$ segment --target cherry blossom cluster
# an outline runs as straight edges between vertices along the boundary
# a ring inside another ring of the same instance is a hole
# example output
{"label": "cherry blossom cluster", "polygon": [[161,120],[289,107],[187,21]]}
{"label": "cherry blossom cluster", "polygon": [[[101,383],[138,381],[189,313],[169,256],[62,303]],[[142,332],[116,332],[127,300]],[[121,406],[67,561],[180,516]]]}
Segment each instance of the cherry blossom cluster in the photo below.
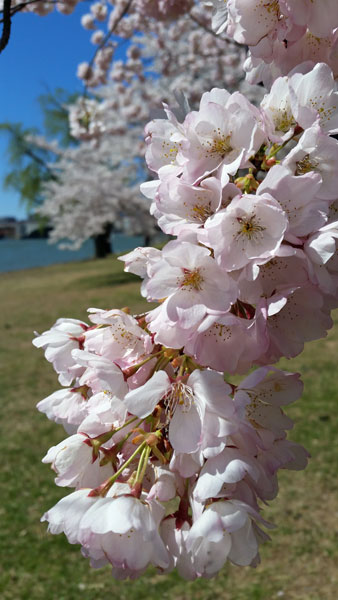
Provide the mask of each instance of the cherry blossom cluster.
{"label": "cherry blossom cluster", "polygon": [[[63,387],[38,403],[39,410],[64,427],[69,437],[48,451],[43,461],[55,470],[57,485],[75,489],[43,515],[51,533],[65,533],[70,543],[78,543],[94,568],[110,563],[114,578],[137,578],[152,564],[161,574],[176,569],[186,579],[215,576],[227,561],[242,566],[259,564],[259,545],[269,538],[263,528],[272,527],[261,515],[261,505],[277,496],[279,469],[304,469],[308,456],[306,450],[286,437],[293,424],[281,409],[299,398],[303,388],[298,374],[281,371],[272,365],[282,357],[292,358],[301,352],[305,342],[323,337],[332,325],[331,310],[338,306],[338,194],[335,181],[338,165],[338,96],[336,89],[338,17],[334,0],[245,0],[214,0],[202,3],[186,0],[121,0],[93,3],[82,21],[97,48],[93,61],[79,65],[79,75],[89,88],[113,80],[93,98],[81,98],[70,109],[71,132],[82,143],[60,154],[53,168],[60,176],[47,184],[44,212],[54,218],[54,236],[68,234],[63,217],[83,236],[104,223],[108,212],[129,214],[140,222],[150,203],[152,216],[164,233],[175,237],[162,248],[139,248],[122,257],[126,270],[142,277],[141,295],[159,306],[141,315],[131,315],[129,309],[115,310],[89,309],[89,324],[75,319],[59,319],[51,329],[34,338],[34,345],[43,348]],[[141,185],[145,200],[134,200],[140,130],[147,111],[164,99],[164,110],[146,126],[146,163],[157,179]],[[272,89],[261,99],[256,87],[249,98],[236,90],[242,77],[239,67],[246,51],[235,44],[247,44],[251,52],[246,62],[249,82],[263,82]],[[118,40],[111,40],[112,33],[129,42],[126,61],[114,61]],[[193,111],[182,93],[178,109],[171,108],[170,94],[179,87],[188,95]],[[215,34],[207,30],[212,9]],[[220,86],[198,97],[219,80]]]}
{"label": "cherry blossom cluster", "polygon": [[311,71],[278,78],[257,108],[238,92],[232,94],[216,88],[202,96],[199,110],[188,113],[183,122],[179,122],[171,110],[167,109],[168,119],[154,119],[146,127],[147,145],[146,159],[150,169],[157,173],[158,179],[141,185],[142,190],[152,201],[152,211],[164,232],[177,237],[161,250],[138,250],[125,258],[127,270],[143,275],[142,294],[150,301],[161,301],[160,306],[147,315],[148,326],[156,342],[185,350],[201,364],[220,371],[243,373],[254,364],[270,364],[282,356],[293,357],[302,351],[305,342],[325,336],[332,323],[329,311],[337,305],[338,273],[336,242],[338,236],[336,175],[338,166],[338,141],[330,136],[338,131],[338,98],[332,73],[327,65],[320,63]]}
{"label": "cherry blossom cluster", "polygon": [[150,564],[161,573],[169,573],[175,566],[183,578],[212,577],[229,561],[237,565],[257,565],[259,561],[259,544],[269,538],[261,527],[271,527],[260,515],[259,502],[273,499],[278,491],[277,474],[279,469],[303,469],[307,461],[307,453],[301,446],[286,439],[286,431],[292,427],[292,422],[283,412],[282,407],[298,398],[303,390],[299,375],[281,371],[273,367],[261,367],[236,386],[226,382],[222,373],[197,365],[190,355],[157,344],[147,328],[145,315],[130,316],[127,310],[111,310],[89,309],[90,325],[74,319],[59,319],[50,330],[35,338],[33,345],[44,348],[46,357],[53,365],[63,387],[40,402],[37,407],[51,419],[63,425],[69,437],[50,449],[42,461],[51,464],[56,474],[55,484],[75,489],[44,514],[52,533],[64,532],[70,543],[81,544],[83,554],[95,568],[111,563],[113,576],[120,579],[139,577]]}
{"label": "cherry blossom cluster", "polygon": [[[117,0],[113,2],[106,0],[89,2],[88,14],[81,15],[81,26],[91,32],[91,41],[94,47],[93,53],[78,65],[77,75],[89,89],[112,81],[121,88],[121,82],[125,86],[129,86],[136,80],[144,83],[149,74],[149,70],[162,73],[164,77],[175,75],[175,81],[170,89],[183,89],[193,101],[199,99],[202,92],[214,85],[226,85],[228,89],[235,88],[239,79],[244,79],[242,65],[247,51],[222,34],[216,36],[211,27],[212,9],[197,0]],[[64,14],[70,14],[81,0],[69,0],[65,2],[34,0],[21,1],[13,0],[10,7],[14,13],[21,10],[43,16],[48,14],[55,8]],[[121,54],[117,54],[121,47],[127,50]],[[3,0],[0,0],[0,12],[3,11]],[[208,79],[204,86],[200,85],[203,79]],[[168,89],[168,86],[163,86],[161,90]]]}
{"label": "cherry blossom cluster", "polygon": [[[105,14],[107,18],[96,20],[92,11],[81,18],[82,25],[87,29],[94,30],[90,41],[97,47],[92,60],[80,63],[77,74],[89,87],[95,87],[110,80],[129,83],[136,78],[143,80],[147,75],[149,68],[149,49],[156,58],[156,62],[164,73],[175,70],[178,78],[182,73],[182,65],[186,76],[188,73],[187,66],[192,66],[195,74],[209,68],[216,72],[229,65],[229,58],[234,62],[233,56],[236,46],[224,36],[214,36],[211,27],[211,10],[198,2],[187,0],[119,0]],[[127,57],[122,60],[116,60],[116,50],[128,41]],[[245,49],[239,48],[240,53],[245,55]],[[182,53],[182,44],[187,46]],[[191,74],[189,79],[194,79]]]}
{"label": "cherry blossom cluster", "polygon": [[[48,218],[52,228],[49,241],[76,248],[93,235],[100,234],[107,223],[113,223],[115,228],[124,229],[127,224],[130,233],[153,235],[156,231],[156,221],[149,213],[150,202],[140,194],[138,182],[142,174],[141,166],[145,150],[143,135],[144,124],[150,119],[149,115],[164,116],[162,101],[173,103],[178,89],[187,95],[192,106],[197,106],[202,93],[214,85],[222,86],[225,82],[230,90],[239,89],[247,94],[252,101],[259,102],[263,95],[262,88],[246,84],[241,66],[246,54],[245,50],[206,33],[191,20],[180,19],[176,28],[172,24],[166,32],[163,24],[162,35],[142,35],[142,50],[140,46],[140,35],[130,42],[127,62],[114,61],[111,73],[113,81],[95,90],[95,97],[81,97],[73,104],[68,106],[70,130],[71,135],[80,141],[77,147],[64,148],[55,141],[30,137],[29,142],[52,151],[58,159],[49,165],[54,177],[44,185],[42,204],[38,212]],[[143,74],[145,56],[151,61],[151,76],[145,79]],[[140,54],[138,62],[142,67],[136,68],[136,52]]]}
{"label": "cherry blossom cluster", "polygon": [[[313,65],[319,61],[329,64],[336,78],[338,74],[338,14],[336,0],[114,0],[94,0],[89,7],[89,12],[81,17],[81,26],[92,32],[91,41],[96,48],[92,58],[78,65],[78,75],[88,86],[93,87],[107,83],[107,79],[145,77],[146,71],[142,47],[144,43],[156,44],[160,55],[161,63],[164,69],[173,58],[166,51],[167,40],[174,39],[178,43],[189,30],[189,52],[185,57],[186,62],[195,55],[205,54],[209,58],[217,56],[217,63],[225,62],[232,46],[229,40],[249,47],[249,54],[244,66],[249,83],[263,82],[268,87],[278,77],[287,74],[301,62],[310,61]],[[10,7],[13,13],[22,10],[43,16],[49,14],[54,8],[66,15],[72,13],[80,0],[53,1],[29,0],[25,2],[13,0]],[[115,60],[116,49],[127,40],[131,43],[125,61]],[[0,10],[3,11],[3,1],[0,1]],[[218,38],[213,37],[211,26]],[[227,85],[231,82],[223,81]]]}
{"label": "cherry blossom cluster", "polygon": [[[155,47],[156,62],[160,64],[164,71],[176,69],[177,75],[183,80],[182,66],[193,68],[195,75],[198,71],[198,67],[220,73],[224,67],[229,67],[230,62],[238,62],[234,57],[236,45],[224,35],[216,37],[211,28],[212,9],[198,0],[95,0],[88,3],[88,13],[82,15],[80,20],[83,28],[91,32],[90,40],[95,48],[91,56],[79,64],[77,74],[87,87],[93,88],[106,83],[111,79],[115,81],[125,80],[129,82],[136,78],[144,79],[147,75],[149,60],[147,46]],[[81,0],[67,0],[59,2],[55,0],[12,0],[11,5],[12,16],[19,11],[34,13],[40,16],[46,16],[55,9],[65,15],[72,13]],[[125,46],[128,42],[127,57],[122,60],[116,60],[116,52],[121,46]],[[188,46],[188,51],[182,54],[182,48],[175,49],[175,44],[180,46],[182,39]],[[227,79],[222,80],[227,86],[232,85],[230,71]],[[0,0],[0,12],[4,12],[3,0]],[[202,65],[201,56],[207,64]],[[243,47],[241,54],[246,54]],[[190,78],[194,79],[192,72]]]}
{"label": "cherry blossom cluster", "polygon": [[[83,0],[32,0],[28,0],[24,1],[20,0],[11,0],[11,10],[14,14],[19,11],[33,13],[39,16],[45,16],[51,13],[55,9],[63,15],[68,15],[72,14],[75,8]],[[0,5],[0,11],[3,12],[4,8],[4,0],[1,0]]]}
{"label": "cherry blossom cluster", "polygon": [[268,87],[277,77],[287,74],[299,64],[305,61],[310,61],[314,63],[321,61],[329,65],[337,78],[338,74],[338,13],[336,0],[226,0],[213,0],[205,3],[213,6],[214,11],[213,20],[213,26],[216,32],[220,33],[226,30],[227,34],[239,43],[249,46],[249,56],[243,68],[248,72],[248,80],[253,83],[263,81]]}
{"label": "cherry blossom cluster", "polygon": [[252,86],[245,82],[242,66],[246,56],[245,49],[205,31],[189,18],[182,18],[176,23],[151,22],[150,31],[133,32],[128,42],[125,60],[114,58],[104,70],[94,65],[89,76],[86,75],[89,62],[81,66],[79,75],[91,89],[100,84],[106,84],[95,90],[95,98],[79,98],[74,105],[69,107],[71,132],[74,137],[81,139],[97,139],[105,132],[114,134],[117,129],[126,131],[135,122],[144,124],[155,111],[159,112],[163,102],[173,103],[174,95],[178,91],[187,95],[192,106],[198,105],[202,93],[213,86],[226,86],[230,91],[241,90],[253,101],[262,97],[262,89],[257,86]]}
{"label": "cherry blossom cluster", "polygon": [[[166,106],[167,119],[155,119],[146,126],[147,164],[159,177],[141,187],[152,203],[152,212],[163,231],[177,238],[160,248],[139,248],[122,257],[126,270],[143,277],[141,292],[149,301],[159,302],[157,308],[132,317],[128,310],[89,309],[90,324],[72,319],[59,319],[51,329],[36,337],[33,345],[43,348],[64,387],[38,403],[39,410],[64,427],[70,437],[49,450],[43,460],[54,468],[57,485],[76,489],[43,515],[52,533],[65,533],[70,543],[78,543],[94,568],[110,563],[115,578],[139,577],[150,564],[165,574],[176,568],[185,579],[215,576],[227,561],[242,566],[259,564],[259,544],[269,538],[262,528],[271,526],[262,518],[260,504],[272,500],[277,494],[279,469],[303,469],[307,462],[307,451],[285,437],[292,424],[281,408],[299,398],[303,387],[298,374],[284,372],[271,365],[282,356],[293,357],[303,350],[304,342],[324,336],[332,323],[329,311],[338,305],[337,216],[338,205],[335,178],[338,162],[338,141],[331,136],[338,131],[337,93],[330,68],[320,62],[311,72],[300,66],[298,74],[278,78],[257,108],[240,93],[216,88],[202,96],[199,108],[180,119]],[[239,383],[228,378],[232,375],[245,374],[252,366],[256,369]]]}

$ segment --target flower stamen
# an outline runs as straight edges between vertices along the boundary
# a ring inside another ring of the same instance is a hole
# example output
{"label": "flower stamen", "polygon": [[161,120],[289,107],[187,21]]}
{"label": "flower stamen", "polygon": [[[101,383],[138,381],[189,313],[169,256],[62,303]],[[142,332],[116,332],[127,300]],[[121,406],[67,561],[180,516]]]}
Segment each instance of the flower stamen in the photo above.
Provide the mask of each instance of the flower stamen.
{"label": "flower stamen", "polygon": [[200,269],[197,268],[193,270],[183,269],[184,274],[184,278],[180,282],[180,286],[186,289],[191,290],[195,290],[200,291],[202,288],[202,284],[204,280],[200,272]]}

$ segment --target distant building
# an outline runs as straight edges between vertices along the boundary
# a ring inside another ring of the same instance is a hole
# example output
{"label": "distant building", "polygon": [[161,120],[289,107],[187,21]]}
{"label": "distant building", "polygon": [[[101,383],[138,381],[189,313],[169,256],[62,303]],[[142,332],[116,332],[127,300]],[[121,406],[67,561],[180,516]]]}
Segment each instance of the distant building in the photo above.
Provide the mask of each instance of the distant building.
{"label": "distant building", "polygon": [[20,221],[20,237],[25,238],[36,237],[40,237],[41,235],[39,224],[34,216],[30,217],[30,215],[27,219],[23,220]]}
{"label": "distant building", "polygon": [[19,239],[21,236],[21,231],[20,224],[15,217],[2,217],[0,220],[0,239],[3,238]]}
{"label": "distant building", "polygon": [[32,217],[28,217],[27,221],[20,221],[21,231],[21,237],[34,239],[39,238],[48,238],[49,232],[51,231],[51,227],[44,225],[40,222],[39,223],[33,215]]}
{"label": "distant building", "polygon": [[0,217],[0,239],[5,238],[10,239],[33,238],[47,238],[51,227],[41,227],[35,216],[29,216],[27,219],[18,221],[15,217]]}

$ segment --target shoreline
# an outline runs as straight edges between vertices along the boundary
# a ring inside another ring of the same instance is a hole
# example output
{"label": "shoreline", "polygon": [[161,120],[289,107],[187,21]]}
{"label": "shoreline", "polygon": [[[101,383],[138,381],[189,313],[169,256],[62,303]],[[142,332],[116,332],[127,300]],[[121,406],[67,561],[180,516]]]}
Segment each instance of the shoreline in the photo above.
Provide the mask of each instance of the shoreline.
{"label": "shoreline", "polygon": [[[12,272],[23,271],[28,269],[41,268],[56,265],[66,265],[70,263],[80,263],[84,261],[96,260],[93,240],[89,239],[78,250],[60,249],[57,245],[49,243],[47,238],[35,239],[22,239],[16,240],[7,238],[0,240],[0,273],[4,274]],[[143,245],[144,241],[143,236],[129,236],[122,234],[113,234],[111,241],[113,252],[110,256],[114,256],[128,252],[134,248]]]}

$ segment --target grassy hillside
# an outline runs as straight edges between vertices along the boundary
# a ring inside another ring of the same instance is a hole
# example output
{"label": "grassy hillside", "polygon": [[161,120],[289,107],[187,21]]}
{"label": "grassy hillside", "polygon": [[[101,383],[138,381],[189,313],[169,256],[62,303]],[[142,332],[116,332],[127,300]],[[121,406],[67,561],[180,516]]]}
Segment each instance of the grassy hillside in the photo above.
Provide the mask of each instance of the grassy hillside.
{"label": "grassy hillside", "polygon": [[86,319],[86,308],[91,306],[103,308],[130,306],[133,311],[140,311],[145,305],[139,295],[139,279],[123,273],[123,265],[113,258],[16,272],[2,275],[0,302],[0,330],[1,464],[0,596],[2,600],[153,600],[157,599],[180,600],[271,600],[278,597],[287,600],[336,600],[338,585],[338,482],[337,478],[338,444],[337,406],[338,400],[338,376],[336,358],[338,344],[337,311],[336,326],[325,339],[309,344],[303,354],[293,361],[283,361],[281,367],[302,372],[306,391],[298,404],[287,411],[296,423],[290,437],[306,446],[313,456],[306,472],[284,472],[280,477],[280,495],[264,512],[264,517],[275,522],[278,527],[271,533],[272,541],[262,549],[262,564],[256,569],[227,567],[216,580],[187,583],[174,574],[163,578],[152,570],[138,582],[116,582],[111,578],[109,567],[94,572],[80,555],[79,546],[70,546],[64,536],[51,536],[46,533],[46,525],[39,522],[40,516],[69,491],[55,486],[52,471],[40,462],[48,448],[66,437],[62,428],[49,421],[35,409],[36,402],[59,387],[52,368],[31,344],[34,330],[41,332],[49,328],[60,316]]}

